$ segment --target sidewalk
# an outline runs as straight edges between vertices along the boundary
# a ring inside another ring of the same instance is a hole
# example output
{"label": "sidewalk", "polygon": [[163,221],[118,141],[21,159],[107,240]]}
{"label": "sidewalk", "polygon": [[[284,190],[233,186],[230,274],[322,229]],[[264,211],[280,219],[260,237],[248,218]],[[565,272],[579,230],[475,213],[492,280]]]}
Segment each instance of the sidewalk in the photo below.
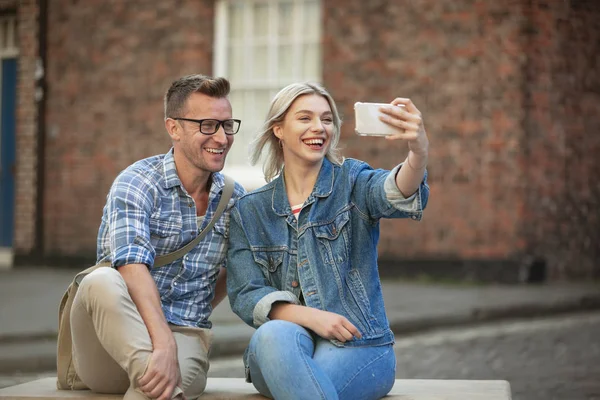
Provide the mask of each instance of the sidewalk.
{"label": "sidewalk", "polygon": [[[392,328],[397,336],[440,327],[470,324],[492,320],[522,318],[552,314],[600,309],[600,283],[559,283],[536,286],[526,285],[489,285],[437,284],[387,280],[382,282],[387,314]],[[0,373],[47,371],[55,369],[55,340],[58,323],[58,303],[76,271],[40,268],[0,271]],[[211,357],[242,354],[254,330],[246,325],[229,309],[229,305],[226,300],[215,311],[212,316],[214,339]]]}

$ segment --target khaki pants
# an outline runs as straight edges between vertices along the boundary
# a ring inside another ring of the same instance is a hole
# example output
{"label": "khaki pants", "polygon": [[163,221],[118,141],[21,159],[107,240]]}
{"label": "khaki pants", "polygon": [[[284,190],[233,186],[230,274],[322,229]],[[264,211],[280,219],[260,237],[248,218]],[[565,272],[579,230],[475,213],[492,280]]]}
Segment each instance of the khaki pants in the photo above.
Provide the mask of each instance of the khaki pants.
{"label": "khaki pants", "polygon": [[[107,267],[96,270],[83,279],[74,300],[70,318],[72,330],[74,367],[82,380],[93,392],[104,393],[125,394],[124,400],[148,399],[138,388],[137,380],[145,373],[153,348],[148,331],[137,309],[128,292],[126,283],[117,270]],[[201,395],[206,385],[206,378],[209,366],[208,356],[212,333],[207,329],[182,327],[170,325],[177,344],[182,385],[175,390],[173,397],[183,393],[189,399],[194,399]]]}

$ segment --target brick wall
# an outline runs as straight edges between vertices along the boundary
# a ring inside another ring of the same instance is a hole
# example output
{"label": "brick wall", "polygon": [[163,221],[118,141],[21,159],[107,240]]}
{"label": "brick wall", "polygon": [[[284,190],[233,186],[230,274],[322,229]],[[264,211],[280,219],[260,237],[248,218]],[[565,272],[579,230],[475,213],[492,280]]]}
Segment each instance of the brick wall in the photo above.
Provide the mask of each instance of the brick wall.
{"label": "brick wall", "polygon": [[425,0],[404,2],[345,0],[325,0],[324,81],[339,101],[346,123],[342,140],[346,147],[346,155],[364,159],[377,166],[390,167],[406,156],[404,145],[391,148],[388,141],[356,137],[353,132],[352,104],[356,101],[389,101],[396,96],[410,97],[423,113],[431,142],[430,179],[431,199],[424,221],[417,225],[411,221],[383,221],[380,254],[383,259],[401,259],[507,261],[517,266],[542,256],[553,278],[599,276],[600,242],[598,160],[594,155],[599,146],[598,85],[599,21],[600,2],[515,1],[506,2],[456,0],[450,1]]}
{"label": "brick wall", "polygon": [[188,73],[212,73],[213,1],[188,1],[176,6],[171,2],[109,1],[101,0],[81,2],[54,0],[49,8],[47,139],[44,242],[47,254],[95,256],[96,235],[106,194],[117,173],[135,160],[169,150],[170,142],[163,124],[162,95],[175,78]]}
{"label": "brick wall", "polygon": [[[358,101],[388,102],[397,96],[410,97],[423,113],[431,140],[430,183],[432,196],[423,222],[383,220],[380,251],[382,259],[429,260],[445,265],[452,260],[477,264],[517,265],[542,255],[554,278],[599,276],[599,169],[598,158],[598,104],[599,4],[593,1],[489,0],[434,0],[404,1],[323,0],[323,80],[336,99],[345,121],[342,137],[345,155],[366,160],[373,165],[389,168],[405,158],[406,147],[379,139],[357,137],[353,132],[353,102]],[[186,1],[173,8],[168,2],[73,1],[51,0],[49,6],[44,210],[44,242],[46,255],[94,255],[96,232],[106,193],[116,173],[136,159],[165,151],[170,145],[162,123],[161,97],[173,79],[187,73],[211,73],[213,34],[213,1]],[[31,235],[31,223],[24,223],[16,233],[23,250]],[[35,171],[35,165],[26,164],[23,171]]]}
{"label": "brick wall", "polygon": [[523,118],[520,31],[523,17],[492,1],[478,2],[474,7],[472,1],[405,1],[401,2],[348,0],[327,0],[325,11],[324,81],[338,99],[346,121],[342,142],[347,148],[346,155],[367,160],[373,165],[389,168],[406,157],[406,145],[377,139],[357,137],[353,132],[352,104],[357,100],[390,102],[394,97],[410,97],[422,113],[431,140],[430,172],[431,200],[424,220],[419,224],[409,221],[383,221],[380,253],[383,258],[484,259],[507,259],[524,246],[517,228],[523,207],[522,182],[519,171],[519,145],[522,135],[520,122]]}
{"label": "brick wall", "polygon": [[524,172],[529,185],[526,195],[527,209],[525,229],[528,245],[527,254],[544,257],[551,267],[553,277],[585,278],[600,277],[600,178],[600,161],[598,157],[600,146],[600,68],[598,55],[600,51],[600,2],[579,0],[569,2],[533,1],[525,8],[528,19],[525,32],[526,42],[524,52],[529,58],[524,72],[528,83],[525,93],[527,116],[524,126],[526,133],[524,148],[528,161],[524,166]]}

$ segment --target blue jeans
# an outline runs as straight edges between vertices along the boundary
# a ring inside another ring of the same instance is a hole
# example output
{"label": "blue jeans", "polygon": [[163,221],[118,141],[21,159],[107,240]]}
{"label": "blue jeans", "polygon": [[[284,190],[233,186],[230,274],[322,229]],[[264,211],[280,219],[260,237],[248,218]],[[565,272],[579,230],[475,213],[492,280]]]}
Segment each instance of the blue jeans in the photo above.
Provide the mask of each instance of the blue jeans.
{"label": "blue jeans", "polygon": [[261,325],[251,339],[246,358],[246,362],[254,386],[262,394],[270,398],[286,400],[303,399],[311,400],[320,399],[355,399],[360,400],[379,399],[387,394],[394,384],[396,364],[395,354],[392,345],[361,347],[337,347],[329,341],[318,336],[298,325],[287,321],[273,320]]}

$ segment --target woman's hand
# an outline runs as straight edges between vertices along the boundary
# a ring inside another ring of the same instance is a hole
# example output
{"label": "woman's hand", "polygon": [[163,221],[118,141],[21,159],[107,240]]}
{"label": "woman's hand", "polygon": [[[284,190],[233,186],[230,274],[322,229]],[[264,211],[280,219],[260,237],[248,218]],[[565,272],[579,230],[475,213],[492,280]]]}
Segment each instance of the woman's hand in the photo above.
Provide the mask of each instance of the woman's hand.
{"label": "woman's hand", "polygon": [[380,117],[381,120],[398,129],[398,133],[391,135],[385,137],[389,140],[395,140],[402,139],[408,142],[409,149],[418,156],[422,157],[426,157],[428,153],[429,141],[424,126],[421,112],[415,106],[410,99],[404,98],[397,98],[391,102],[391,106],[380,107],[380,109],[384,115]]}
{"label": "woman's hand", "polygon": [[404,164],[409,168],[401,168],[396,175],[396,185],[404,197],[408,198],[417,191],[423,179],[428,159],[429,141],[424,126],[421,112],[415,106],[410,99],[404,98],[397,98],[392,101],[390,106],[382,106],[381,111],[384,115],[379,117],[381,120],[398,129],[398,133],[386,136],[387,140],[397,140],[399,139],[408,141],[409,152]]}
{"label": "woman's hand", "polygon": [[344,316],[331,312],[324,311],[311,307],[281,302],[273,304],[268,318],[290,321],[311,330],[321,337],[330,340],[335,339],[344,342],[352,340],[354,338],[361,338],[362,336],[358,329]]}
{"label": "woman's hand", "polygon": [[311,312],[310,322],[305,325],[319,336],[330,340],[335,339],[341,342],[351,341],[354,337],[361,338],[362,336],[358,330],[348,319],[341,315],[334,313],[320,310],[313,308],[308,308]]}

